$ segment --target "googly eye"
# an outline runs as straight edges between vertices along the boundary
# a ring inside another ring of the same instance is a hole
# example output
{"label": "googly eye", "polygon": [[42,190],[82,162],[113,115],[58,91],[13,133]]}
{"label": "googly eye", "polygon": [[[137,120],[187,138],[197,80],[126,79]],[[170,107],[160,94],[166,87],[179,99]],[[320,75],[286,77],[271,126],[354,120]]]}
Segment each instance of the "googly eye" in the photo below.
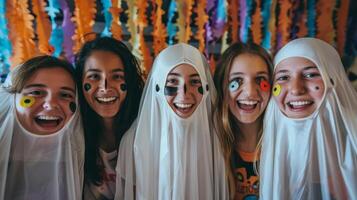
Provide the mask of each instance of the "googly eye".
{"label": "googly eye", "polygon": [[35,102],[35,98],[30,96],[24,96],[20,101],[20,106],[24,107],[25,108],[31,107]]}
{"label": "googly eye", "polygon": [[273,94],[274,96],[278,96],[280,94],[281,90],[281,86],[279,84],[275,84],[277,85],[274,85],[273,90]]}
{"label": "googly eye", "polygon": [[238,89],[240,85],[238,81],[236,80],[234,80],[230,82],[229,85],[229,90],[232,92],[238,90]]}

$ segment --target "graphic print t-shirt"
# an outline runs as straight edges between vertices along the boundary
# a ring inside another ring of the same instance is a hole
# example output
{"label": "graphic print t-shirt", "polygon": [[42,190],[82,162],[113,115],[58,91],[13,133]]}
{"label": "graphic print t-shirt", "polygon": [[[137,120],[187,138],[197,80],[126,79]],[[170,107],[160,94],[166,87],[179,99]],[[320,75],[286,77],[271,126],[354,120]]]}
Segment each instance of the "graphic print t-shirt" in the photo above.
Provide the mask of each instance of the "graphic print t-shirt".
{"label": "graphic print t-shirt", "polygon": [[256,152],[245,152],[241,151],[237,152],[235,151],[232,156],[232,166],[234,174],[236,181],[236,191],[234,199],[237,200],[254,200],[259,199],[259,177],[254,170],[254,160],[257,159],[256,156]]}

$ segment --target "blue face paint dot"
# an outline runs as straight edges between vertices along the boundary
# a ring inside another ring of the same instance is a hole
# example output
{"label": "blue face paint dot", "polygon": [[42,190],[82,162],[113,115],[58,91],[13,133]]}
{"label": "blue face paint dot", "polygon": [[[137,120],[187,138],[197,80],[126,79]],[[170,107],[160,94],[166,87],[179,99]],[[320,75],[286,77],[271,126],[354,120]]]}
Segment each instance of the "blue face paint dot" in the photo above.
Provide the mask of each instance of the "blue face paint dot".
{"label": "blue face paint dot", "polygon": [[232,92],[238,90],[239,86],[240,86],[238,81],[236,80],[234,80],[230,82],[229,85],[229,90]]}

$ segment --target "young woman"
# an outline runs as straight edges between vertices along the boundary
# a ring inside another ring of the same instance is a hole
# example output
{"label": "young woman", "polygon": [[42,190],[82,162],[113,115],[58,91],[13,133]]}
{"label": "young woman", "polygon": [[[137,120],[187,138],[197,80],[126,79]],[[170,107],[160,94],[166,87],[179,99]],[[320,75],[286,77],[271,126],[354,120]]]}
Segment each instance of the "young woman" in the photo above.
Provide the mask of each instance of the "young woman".
{"label": "young woman", "polygon": [[261,177],[261,199],[357,199],[357,110],[357,94],[346,77],[339,55],[333,47],[323,41],[312,38],[303,38],[291,41],[279,51],[274,60],[275,67],[273,93],[274,99],[269,104],[265,117],[264,135],[262,145],[261,167],[260,171]]}
{"label": "young woman", "polygon": [[103,37],[91,41],[84,44],[76,59],[76,70],[79,89],[79,96],[85,134],[86,147],[85,166],[85,182],[84,199],[113,199],[115,194],[116,183],[116,177],[115,166],[117,162],[117,151],[122,136],[130,126],[137,114],[143,86],[143,82],[138,62],[127,47],[121,42],[111,38]]}
{"label": "young woman", "polygon": [[8,79],[0,88],[0,199],[52,199],[56,200],[81,198],[82,191],[84,155],[84,139],[77,107],[76,88],[74,78],[74,71],[72,65],[66,62],[50,56],[41,56],[33,58],[18,66],[9,75]]}
{"label": "young woman", "polygon": [[[214,85],[205,59],[197,49],[187,44],[177,44],[164,49],[156,58],[147,82],[141,102],[139,114],[136,122],[126,134],[120,147],[120,152],[127,152],[125,156],[129,158],[134,148],[135,177],[130,177],[130,170],[134,166],[119,168],[120,173],[126,182],[135,183],[136,193],[136,199],[148,199],[152,200],[161,199],[226,199],[224,168],[216,138],[212,129],[210,118],[212,101],[215,94]],[[124,164],[131,164],[129,161]]]}
{"label": "young woman", "polygon": [[230,197],[235,199],[258,198],[259,192],[259,177],[255,167],[256,163],[259,159],[259,150],[257,147],[262,133],[263,123],[263,114],[270,97],[270,81],[272,62],[268,53],[261,47],[252,43],[245,44],[241,43],[235,43],[225,51],[217,65],[214,76],[214,80],[217,90],[217,100],[215,105],[214,116],[215,125],[221,145],[226,167],[226,174],[229,184]]}

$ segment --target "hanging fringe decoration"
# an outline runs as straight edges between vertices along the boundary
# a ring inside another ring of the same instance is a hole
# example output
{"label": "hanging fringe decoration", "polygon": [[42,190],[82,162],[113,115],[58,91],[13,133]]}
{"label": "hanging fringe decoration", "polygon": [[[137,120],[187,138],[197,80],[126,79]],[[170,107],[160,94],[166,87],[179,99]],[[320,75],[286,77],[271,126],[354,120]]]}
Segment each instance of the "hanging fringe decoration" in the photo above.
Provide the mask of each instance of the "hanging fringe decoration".
{"label": "hanging fringe decoration", "polygon": [[337,46],[338,52],[342,55],[344,49],[346,37],[346,30],[347,20],[348,14],[349,0],[341,0],[340,3],[340,5],[337,16]]}
{"label": "hanging fringe decoration", "polygon": [[253,2],[249,0],[240,0],[241,9],[240,10],[240,23],[241,21],[240,38],[243,43],[244,43],[248,42],[249,34],[249,29],[251,26],[251,16],[250,16],[252,12]]}
{"label": "hanging fringe decoration", "polygon": [[316,26],[315,22],[316,18],[316,10],[315,12],[316,4],[316,0],[307,0],[307,21],[308,33],[308,37],[315,37],[316,33]]}
{"label": "hanging fringe decoration", "polygon": [[134,1],[129,0],[128,2],[127,0],[128,9],[126,12],[126,13],[128,16],[127,28],[130,33],[130,42],[133,48],[132,49],[132,53],[140,60],[142,60],[142,56],[139,47],[139,38],[137,26],[137,8]]}
{"label": "hanging fringe decoration", "polygon": [[253,42],[257,44],[261,44],[262,37],[261,26],[262,20],[261,15],[260,0],[255,0],[255,6],[254,13],[252,16],[252,23],[251,28],[252,32]]}
{"label": "hanging fringe decoration", "polygon": [[239,7],[238,0],[228,0],[228,16],[230,16],[229,20],[228,21],[228,27],[230,27],[230,28],[232,43],[238,42],[238,37],[239,23],[238,19]]}
{"label": "hanging fringe decoration", "polygon": [[49,40],[51,35],[51,27],[50,22],[48,18],[48,16],[45,11],[46,3],[42,0],[33,0],[32,3],[32,10],[36,17],[36,31],[38,39],[38,48],[41,54],[52,55],[54,51],[54,47],[49,44]]}
{"label": "hanging fringe decoration", "polygon": [[148,6],[148,2],[145,0],[139,0],[137,1],[138,13],[138,21],[139,41],[139,49],[142,55],[142,62],[144,66],[145,72],[145,74],[148,74],[149,70],[150,71],[152,63],[152,58],[150,54],[150,51],[147,46],[145,41],[144,34],[144,30],[146,26],[147,28],[148,23],[146,17],[146,10]]}
{"label": "hanging fringe decoration", "polygon": [[9,72],[10,63],[11,49],[11,44],[9,39],[8,36],[7,21],[5,16],[6,10],[6,5],[5,0],[0,0],[0,50],[1,48],[0,55],[0,80],[1,82],[2,75],[8,74]]}
{"label": "hanging fringe decoration", "polygon": [[261,2],[263,3],[262,8],[263,27],[263,34],[262,45],[266,50],[270,50],[271,48],[271,43],[270,45],[271,38],[271,34],[272,34],[269,29],[270,28],[271,18],[275,17],[275,16],[272,12],[272,16],[270,16],[271,10],[272,10],[273,2],[272,0],[268,0]]}
{"label": "hanging fringe decoration", "polygon": [[48,0],[48,6],[44,9],[46,10],[48,15],[50,18],[52,31],[51,34],[49,41],[50,45],[54,48],[53,54],[51,55],[58,57],[59,57],[62,51],[63,35],[63,30],[57,24],[55,20],[56,17],[59,13],[60,6],[57,0]]}
{"label": "hanging fringe decoration", "polygon": [[166,28],[162,21],[162,16],[164,15],[164,11],[162,8],[162,0],[157,0],[156,3],[155,9],[152,11],[156,13],[155,14],[153,17],[153,25],[154,29],[153,34],[153,42],[154,54],[155,56],[163,49],[167,46],[166,43],[166,35],[167,37]]}
{"label": "hanging fringe decoration", "polygon": [[177,32],[177,26],[174,24],[173,19],[175,15],[177,9],[176,2],[175,0],[171,0],[168,12],[167,32],[168,34],[168,43],[169,45],[173,45],[174,43],[174,39]]}
{"label": "hanging fringe decoration", "polygon": [[192,34],[190,25],[191,21],[190,19],[191,19],[192,10],[193,2],[192,0],[178,0],[178,2],[177,2],[179,14],[178,19],[178,25],[179,29],[177,37],[178,37],[178,41],[181,42],[188,43]]}
{"label": "hanging fringe decoration", "polygon": [[33,28],[33,23],[34,17],[30,13],[28,9],[28,5],[27,1],[20,0],[18,1],[7,1],[7,11],[6,15],[9,22],[9,38],[13,46],[13,55],[11,58],[12,67],[13,67],[36,55],[36,48],[35,44],[33,40],[35,35]]}
{"label": "hanging fringe decoration", "polygon": [[105,22],[105,26],[101,34],[101,36],[105,36],[109,37],[112,36],[112,32],[111,34],[110,29],[112,22],[112,16],[110,10],[111,6],[112,8],[111,1],[112,0],[101,0],[101,1],[103,8],[102,13],[104,16]]}
{"label": "hanging fringe decoration", "polygon": [[277,49],[279,49],[283,46],[289,41],[290,37],[290,33],[291,21],[291,17],[290,19],[291,13],[292,3],[289,1],[283,0],[279,0],[280,9],[278,25],[278,43]]}
{"label": "hanging fringe decoration", "polygon": [[[300,17],[297,17],[298,22],[297,23],[297,29],[298,29],[296,34],[296,38],[304,37],[307,36],[308,32],[306,24],[308,23],[306,22],[307,16],[307,0],[302,0],[298,3],[298,7],[296,11],[301,13],[295,13]],[[294,39],[294,35],[293,38],[291,39]]]}
{"label": "hanging fringe decoration", "polygon": [[122,40],[122,31],[120,19],[120,15],[122,11],[121,6],[121,0],[112,0],[112,6],[109,10],[112,16],[111,27],[111,31],[114,38],[118,40]]}
{"label": "hanging fringe decoration", "polygon": [[62,25],[63,33],[63,50],[64,55],[67,59],[69,62],[74,63],[74,55],[73,50],[74,42],[72,39],[73,34],[74,36],[75,30],[75,26],[71,19],[71,15],[70,10],[66,1],[67,0],[59,0],[59,2],[63,12],[63,21]]}
{"label": "hanging fringe decoration", "polygon": [[323,1],[318,1],[317,6],[317,13],[318,11],[317,20],[317,30],[318,28],[317,34],[317,38],[321,39],[333,45],[334,45],[334,41],[335,33],[333,25],[333,12],[335,4],[335,0],[325,0]]}
{"label": "hanging fringe decoration", "polygon": [[195,38],[197,39],[199,43],[198,48],[200,52],[203,52],[205,48],[205,24],[206,24],[208,20],[208,16],[205,11],[206,5],[206,1],[204,0],[198,0],[196,10],[197,16],[195,20],[197,27],[198,30],[197,30]]}
{"label": "hanging fringe decoration", "polygon": [[94,39],[95,35],[90,33],[94,32],[93,31],[92,28],[95,22],[96,6],[96,1],[94,0],[74,0],[75,6],[74,16],[72,19],[74,23],[75,21],[76,26],[75,33],[73,37],[72,38],[74,41],[74,45],[73,49],[74,53],[77,53],[84,43],[87,41]]}
{"label": "hanging fringe decoration", "polygon": [[213,16],[214,16],[213,25],[213,36],[215,40],[217,40],[222,37],[222,36],[225,31],[225,26],[227,19],[227,6],[225,1],[223,0],[217,0],[217,4],[215,6],[216,9]]}

